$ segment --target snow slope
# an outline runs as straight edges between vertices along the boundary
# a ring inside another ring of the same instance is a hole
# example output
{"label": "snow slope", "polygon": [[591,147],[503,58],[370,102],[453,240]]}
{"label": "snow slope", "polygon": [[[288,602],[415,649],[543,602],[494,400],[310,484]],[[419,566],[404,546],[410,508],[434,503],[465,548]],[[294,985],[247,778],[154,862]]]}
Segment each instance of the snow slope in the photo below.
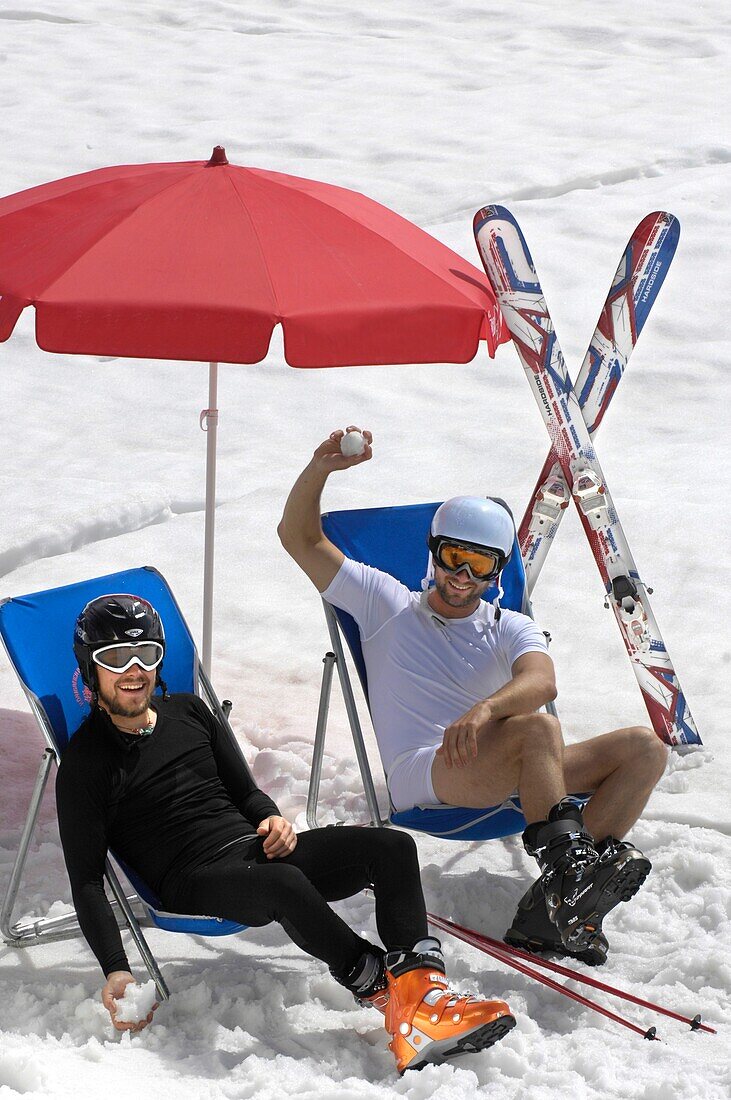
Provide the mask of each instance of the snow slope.
{"label": "snow slope", "polygon": [[[517,213],[531,247],[570,367],[579,365],[627,234],[646,211],[667,208],[682,221],[679,252],[597,441],[602,463],[704,741],[703,752],[673,760],[633,835],[656,869],[641,893],[606,922],[613,949],[603,977],[719,1027],[718,1037],[691,1033],[672,1021],[657,1027],[665,1043],[650,1044],[456,942],[446,942],[453,980],[508,999],[520,1022],[504,1042],[482,1055],[398,1080],[381,1026],[273,927],[218,941],[149,934],[175,995],[141,1036],[118,1038],[98,1000],[101,974],[82,941],[18,951],[0,946],[0,1096],[189,1098],[362,1097],[624,1098],[725,1100],[729,1093],[729,911],[731,907],[731,759],[724,716],[729,661],[728,528],[723,472],[728,445],[729,355],[724,329],[729,221],[729,19],[721,0],[582,3],[500,5],[469,0],[395,0],[379,8],[345,0],[179,0],[0,1],[0,195],[105,164],[203,158],[223,143],[231,160],[353,186],[399,211],[477,264],[470,222],[479,205],[499,201]],[[499,492],[520,511],[546,452],[547,438],[511,347],[469,364],[297,372],[285,366],[276,336],[266,364],[221,367],[214,671],[219,695],[234,699],[233,723],[259,781],[302,826],[322,656],[328,644],[317,595],[280,549],[274,530],[289,486],[316,444],[335,427],[369,426],[377,439],[375,461],[329,483],[327,508],[439,499],[460,492]],[[197,421],[207,397],[204,365],[47,356],[35,346],[30,315],[0,350],[3,421],[0,596],[19,594],[134,565],[155,563],[170,581],[196,635],[200,634],[205,440]],[[642,705],[577,520],[569,514],[535,593],[536,616],[553,635],[561,716],[568,741],[644,720]],[[435,912],[500,936],[533,871],[517,840],[462,846],[418,837],[428,904]],[[0,889],[6,881],[42,746],[9,666],[0,663]],[[19,914],[68,906],[69,893],[49,797],[22,893]],[[334,700],[322,791],[326,820],[363,815],[343,708]],[[355,927],[375,934],[371,902],[360,897],[340,906]],[[645,1026],[658,1022],[638,1008],[627,1013]]]}

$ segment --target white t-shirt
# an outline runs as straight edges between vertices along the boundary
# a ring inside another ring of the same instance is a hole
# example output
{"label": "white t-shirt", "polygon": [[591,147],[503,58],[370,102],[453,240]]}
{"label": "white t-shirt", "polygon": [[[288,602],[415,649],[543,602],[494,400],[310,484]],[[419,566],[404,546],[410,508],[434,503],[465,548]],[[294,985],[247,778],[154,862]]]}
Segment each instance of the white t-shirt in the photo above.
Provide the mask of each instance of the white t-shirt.
{"label": "white t-shirt", "polygon": [[512,678],[512,665],[521,656],[530,651],[547,652],[545,637],[530,617],[504,608],[496,623],[493,606],[482,600],[477,611],[465,618],[441,619],[421,604],[421,598],[389,574],[347,558],[323,595],[324,600],[352,615],[359,627],[367,672],[371,715],[387,779],[393,767],[418,749],[441,745],[445,728],[477,702],[495,693]]}

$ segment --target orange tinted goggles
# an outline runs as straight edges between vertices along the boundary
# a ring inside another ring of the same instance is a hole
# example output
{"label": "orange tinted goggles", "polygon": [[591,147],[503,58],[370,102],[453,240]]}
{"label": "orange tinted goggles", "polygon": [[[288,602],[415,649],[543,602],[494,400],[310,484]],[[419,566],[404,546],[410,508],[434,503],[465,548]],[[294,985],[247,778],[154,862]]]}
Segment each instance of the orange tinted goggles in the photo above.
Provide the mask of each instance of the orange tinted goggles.
{"label": "orange tinted goggles", "polygon": [[494,575],[498,570],[498,557],[491,553],[470,548],[460,544],[443,541],[438,546],[435,555],[436,562],[444,569],[450,572],[456,572],[462,569],[466,569],[474,580],[485,580]]}

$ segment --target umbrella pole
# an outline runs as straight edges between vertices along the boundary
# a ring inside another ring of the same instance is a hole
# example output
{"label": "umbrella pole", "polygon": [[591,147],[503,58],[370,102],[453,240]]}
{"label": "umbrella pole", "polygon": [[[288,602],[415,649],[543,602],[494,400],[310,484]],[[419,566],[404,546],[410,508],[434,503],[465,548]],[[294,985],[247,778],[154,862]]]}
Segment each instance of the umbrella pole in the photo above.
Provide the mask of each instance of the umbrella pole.
{"label": "umbrella pole", "polygon": [[209,387],[208,408],[202,411],[200,419],[201,426],[207,433],[206,484],[205,511],[203,621],[202,644],[202,664],[206,675],[210,677],[212,640],[213,582],[214,546],[216,494],[216,458],[218,415],[217,398],[218,363],[209,362]]}

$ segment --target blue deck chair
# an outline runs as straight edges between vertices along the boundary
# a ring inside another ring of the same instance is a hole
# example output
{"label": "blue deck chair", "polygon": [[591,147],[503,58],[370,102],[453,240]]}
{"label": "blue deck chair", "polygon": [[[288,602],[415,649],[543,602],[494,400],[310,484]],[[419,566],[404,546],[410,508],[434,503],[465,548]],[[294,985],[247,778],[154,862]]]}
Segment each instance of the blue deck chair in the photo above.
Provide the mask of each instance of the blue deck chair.
{"label": "blue deck chair", "polygon": [[[229,703],[222,707],[200,664],[194,643],[178,604],[162,575],[151,566],[124,571],[51,590],[5,600],[0,603],[0,636],[47,744],[41,763],[0,916],[0,931],[6,943],[18,947],[81,935],[75,913],[56,918],[33,919],[13,924],[12,915],[32,835],[51,768],[58,763],[70,739],[90,709],[72,647],[73,629],[78,613],[88,601],[105,593],[128,592],[147,598],[160,613],[166,633],[164,676],[169,691],[201,694],[239,751],[242,768],[249,770],[228,721]],[[246,926],[216,918],[164,913],[158,898],[130,867],[114,857],[137,893],[127,897],[108,858],[106,876],[118,917],[128,927],[162,1000],[170,994],[131,905],[142,902],[142,923],[171,931],[207,935],[225,935],[241,931]]]}
{"label": "blue deck chair", "polygon": [[[477,809],[452,807],[438,808],[414,808],[396,813],[391,805],[387,821],[381,817],[342,643],[344,636],[354,662],[365,697],[368,702],[367,674],[357,624],[350,615],[322,600],[333,650],[325,658],[307,806],[307,821],[311,829],[317,826],[317,808],[333,670],[337,668],[372,825],[393,824],[446,839],[480,840],[497,838],[524,831],[525,822],[518,797],[514,795],[501,805]],[[427,534],[438,503],[338,511],[323,514],[321,518],[325,535],[349,557],[389,573],[413,591],[419,591],[428,559]],[[532,615],[520,551],[516,540],[511,560],[502,575],[503,595],[500,606]],[[493,587],[484,594],[486,600],[493,600],[498,591]],[[556,714],[553,704],[549,704],[550,713]]]}

